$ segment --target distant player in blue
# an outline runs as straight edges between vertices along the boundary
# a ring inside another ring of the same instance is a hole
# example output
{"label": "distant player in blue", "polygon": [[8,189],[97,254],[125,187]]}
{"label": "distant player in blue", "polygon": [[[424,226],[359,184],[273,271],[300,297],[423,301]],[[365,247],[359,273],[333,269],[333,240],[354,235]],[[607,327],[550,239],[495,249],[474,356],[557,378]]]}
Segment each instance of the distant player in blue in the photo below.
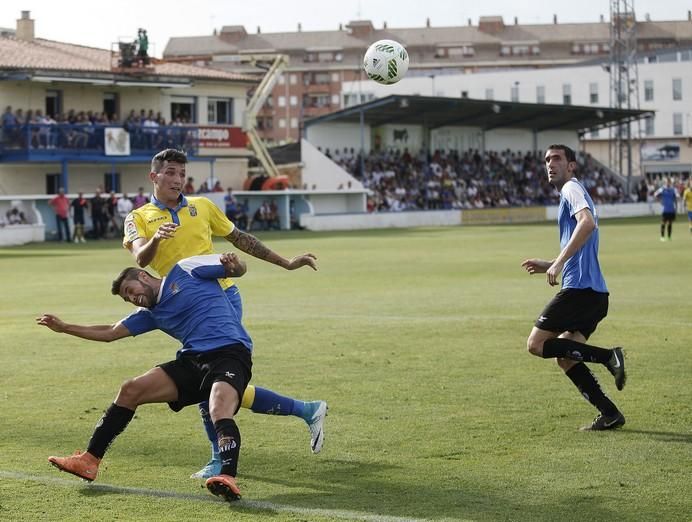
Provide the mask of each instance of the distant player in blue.
{"label": "distant player in blue", "polygon": [[622,391],[626,380],[624,355],[621,348],[607,349],[584,344],[601,320],[607,315],[609,294],[598,261],[599,236],[595,206],[586,189],[574,176],[577,165],[574,151],[565,145],[550,145],[546,151],[545,162],[549,181],[560,193],[558,220],[561,252],[554,260],[528,259],[521,264],[529,274],[546,273],[548,285],[557,286],[562,273],[562,288],[540,314],[527,340],[527,348],[531,354],[544,358],[556,358],[559,366],[582,394],[600,413],[591,424],[580,429],[599,431],[617,428],[625,424],[625,417],[604,393],[595,377],[584,363],[601,363],[614,375],[617,389]]}
{"label": "distant player in blue", "polygon": [[670,179],[666,177],[665,185],[657,190],[653,195],[662,203],[662,219],[660,229],[660,241],[666,241],[665,231],[667,225],[667,240],[671,242],[672,224],[676,217],[677,207],[677,194],[675,188],[673,187]]}
{"label": "distant player in blue", "polygon": [[111,443],[126,427],[141,404],[167,402],[173,411],[208,400],[210,405],[210,414],[216,430],[222,463],[221,473],[208,479],[205,484],[211,492],[230,501],[240,499],[240,492],[235,482],[241,441],[239,430],[233,418],[239,407],[241,398],[251,378],[252,360],[252,341],[217,280],[226,277],[240,277],[246,272],[246,265],[235,254],[209,255],[186,258],[176,264],[162,280],[139,268],[125,268],[113,283],[112,293],[139,307],[134,313],[112,325],[83,326],[65,323],[55,316],[46,313],[36,321],[52,330],[90,340],[107,342],[159,329],[180,341],[182,345],[174,360],[160,365],[122,385],[115,400],[97,424],[85,452],[66,457],[49,457],[49,462],[58,468],[89,481],[96,479],[100,462]]}

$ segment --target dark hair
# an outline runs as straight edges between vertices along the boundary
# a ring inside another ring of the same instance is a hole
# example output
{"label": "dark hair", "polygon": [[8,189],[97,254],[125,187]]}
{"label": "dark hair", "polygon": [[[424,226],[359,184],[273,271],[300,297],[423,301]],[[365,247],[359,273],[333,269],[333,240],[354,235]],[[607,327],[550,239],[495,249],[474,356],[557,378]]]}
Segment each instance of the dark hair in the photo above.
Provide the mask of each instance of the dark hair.
{"label": "dark hair", "polygon": [[560,150],[564,151],[565,157],[568,162],[576,162],[576,155],[574,151],[569,147],[563,144],[554,144],[548,146],[546,150]]}
{"label": "dark hair", "polygon": [[152,159],[151,166],[151,172],[160,172],[165,162],[173,162],[183,164],[187,164],[187,157],[184,152],[176,149],[165,149],[156,154]]}
{"label": "dark hair", "polygon": [[140,273],[147,273],[146,271],[140,268],[133,267],[129,267],[124,269],[112,283],[111,291],[113,295],[120,295],[121,286],[124,281],[128,280],[137,279]]}

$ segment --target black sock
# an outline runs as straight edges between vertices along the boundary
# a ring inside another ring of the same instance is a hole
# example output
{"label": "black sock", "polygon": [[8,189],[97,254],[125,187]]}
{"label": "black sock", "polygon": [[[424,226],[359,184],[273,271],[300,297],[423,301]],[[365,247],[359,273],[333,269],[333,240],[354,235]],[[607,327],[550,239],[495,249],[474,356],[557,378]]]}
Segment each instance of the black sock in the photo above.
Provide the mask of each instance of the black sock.
{"label": "black sock", "polygon": [[611,356],[611,350],[585,344],[570,339],[560,338],[554,338],[545,341],[543,345],[543,358],[564,358],[577,361],[594,362],[596,363],[607,364]]}
{"label": "black sock", "polygon": [[565,373],[578,389],[582,396],[599,410],[603,414],[610,417],[616,414],[618,410],[614,403],[605,395],[596,378],[584,363],[578,363]]}
{"label": "black sock", "polygon": [[97,424],[87,447],[87,451],[98,458],[101,459],[114,439],[125,429],[134,415],[135,411],[114,404],[111,404]]}
{"label": "black sock", "polygon": [[214,423],[218,439],[219,452],[222,462],[221,474],[235,477],[237,474],[237,470],[241,441],[240,433],[234,419],[220,419]]}
{"label": "black sock", "polygon": [[661,238],[664,238],[665,236],[665,224],[661,224]]}
{"label": "black sock", "polygon": [[668,238],[670,238],[672,233],[672,225],[670,222],[667,227],[667,232]]}

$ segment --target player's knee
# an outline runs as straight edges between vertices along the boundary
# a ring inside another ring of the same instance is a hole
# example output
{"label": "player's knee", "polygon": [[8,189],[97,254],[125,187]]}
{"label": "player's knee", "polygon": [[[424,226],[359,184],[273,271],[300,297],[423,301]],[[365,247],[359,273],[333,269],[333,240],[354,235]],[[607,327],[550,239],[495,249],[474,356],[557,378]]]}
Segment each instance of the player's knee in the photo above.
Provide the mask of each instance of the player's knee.
{"label": "player's knee", "polygon": [[557,365],[564,371],[566,372],[567,371],[575,365],[577,364],[577,362],[572,360],[561,358],[557,358],[556,361]]}
{"label": "player's knee", "polygon": [[118,404],[126,403],[131,406],[137,406],[142,396],[142,388],[137,379],[129,379],[121,385],[118,396]]}
{"label": "player's knee", "polygon": [[530,336],[527,341],[527,349],[530,354],[537,356],[542,356],[543,341]]}

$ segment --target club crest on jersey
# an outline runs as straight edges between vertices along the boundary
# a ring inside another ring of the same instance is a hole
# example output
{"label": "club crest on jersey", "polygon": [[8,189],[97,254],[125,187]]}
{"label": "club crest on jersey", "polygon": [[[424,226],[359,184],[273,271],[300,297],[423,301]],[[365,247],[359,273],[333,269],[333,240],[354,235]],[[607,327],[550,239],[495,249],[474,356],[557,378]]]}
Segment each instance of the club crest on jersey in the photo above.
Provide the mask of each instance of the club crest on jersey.
{"label": "club crest on jersey", "polygon": [[195,217],[197,215],[197,211],[195,206],[191,205],[188,205],[189,211],[189,213],[191,217]]}

